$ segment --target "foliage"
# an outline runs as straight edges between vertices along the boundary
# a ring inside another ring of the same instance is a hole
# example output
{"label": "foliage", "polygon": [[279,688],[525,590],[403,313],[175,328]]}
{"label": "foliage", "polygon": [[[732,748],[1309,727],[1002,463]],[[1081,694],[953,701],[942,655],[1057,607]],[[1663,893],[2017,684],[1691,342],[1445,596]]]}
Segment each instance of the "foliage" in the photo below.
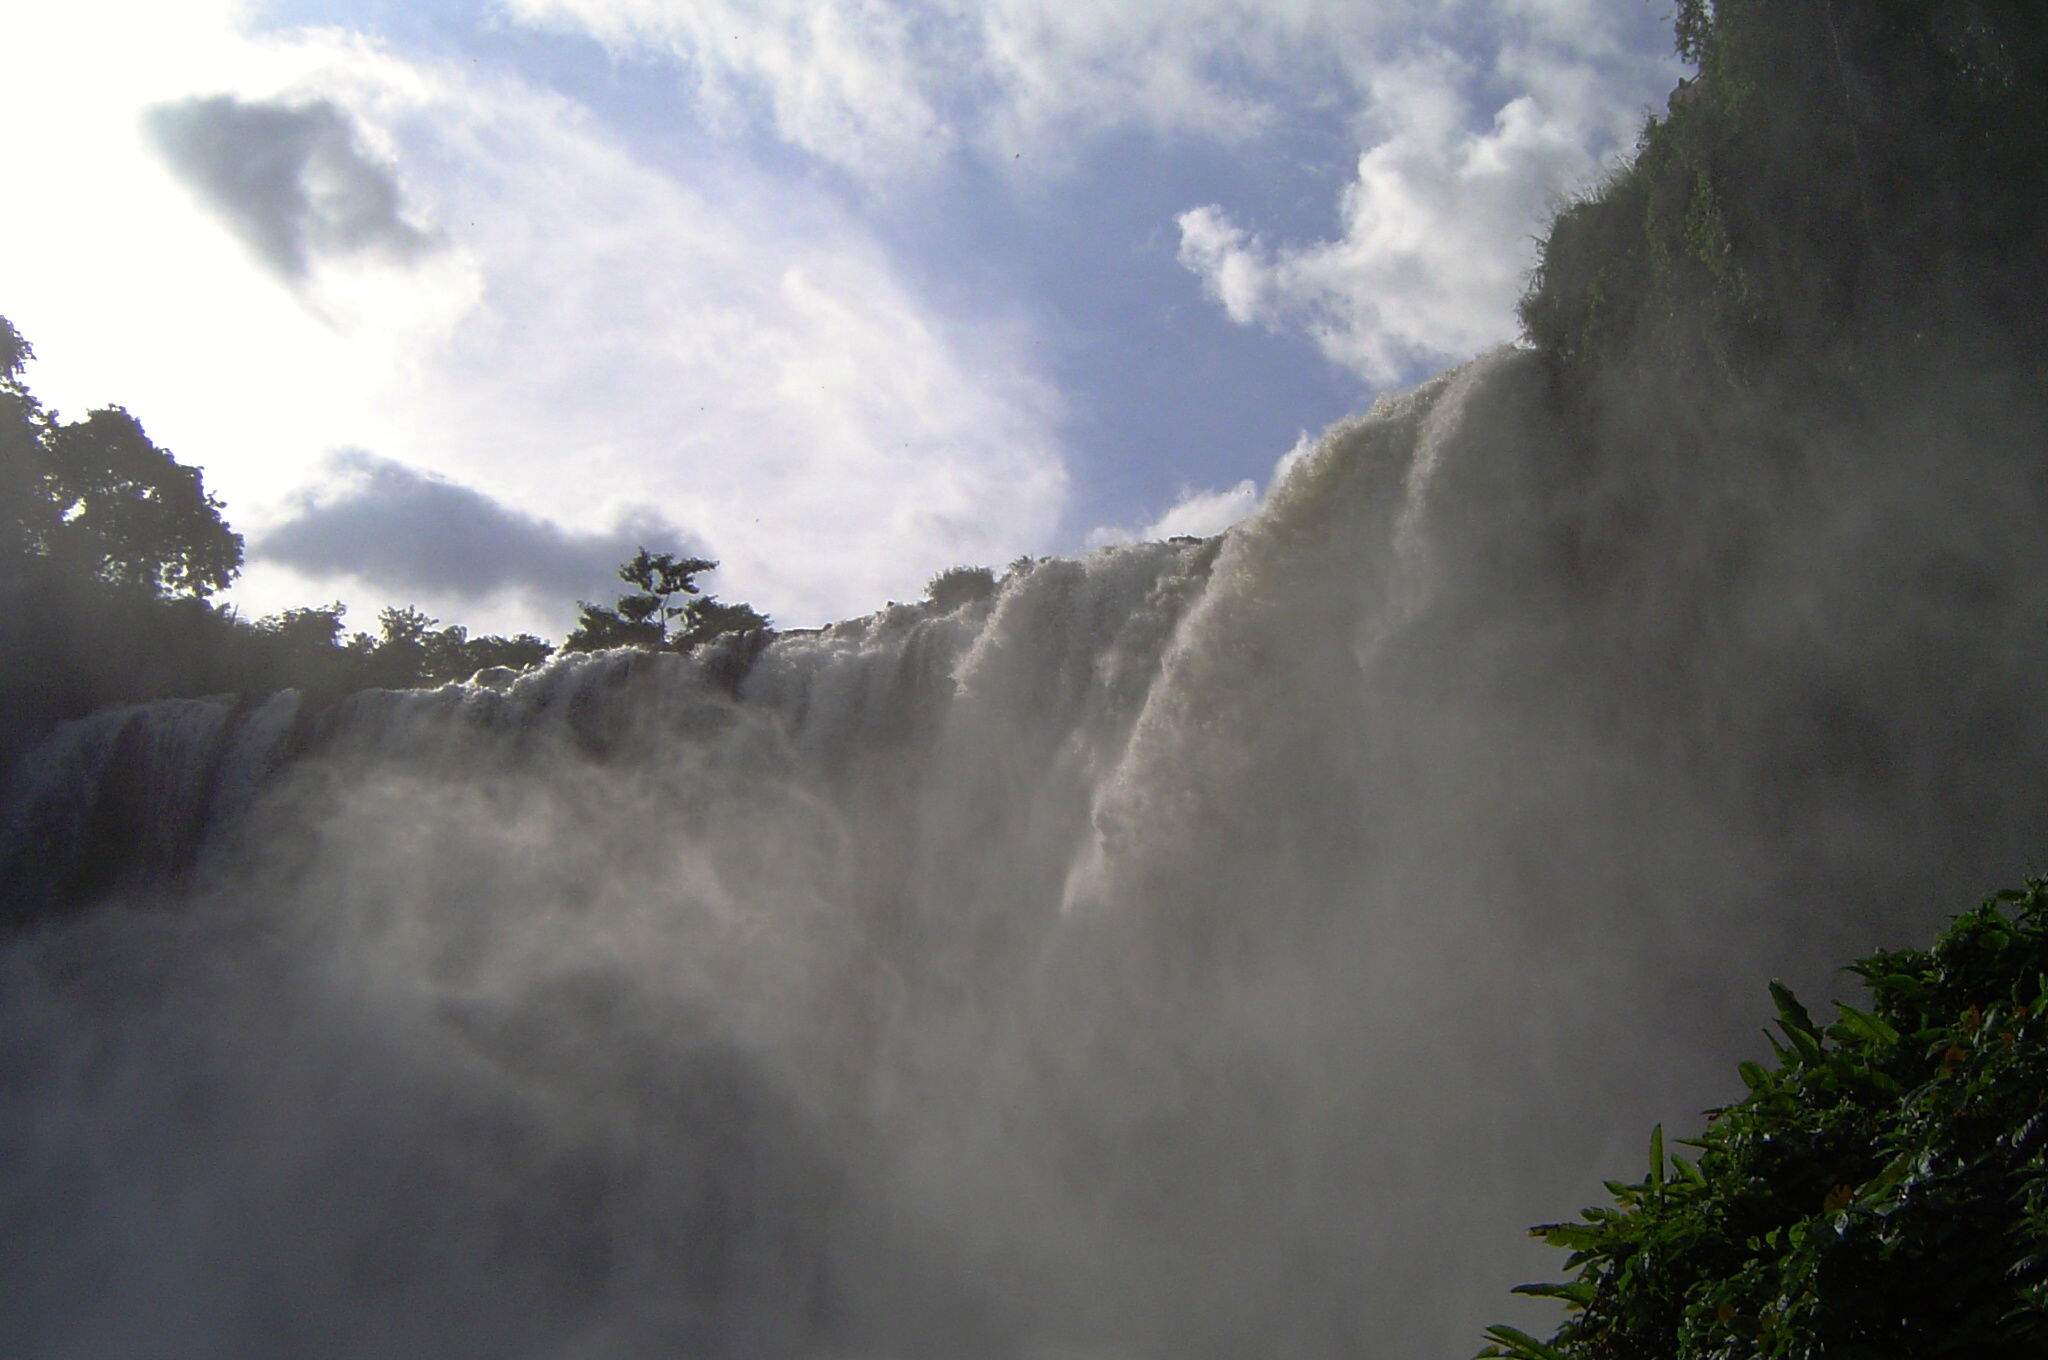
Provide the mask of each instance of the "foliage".
{"label": "foliage", "polygon": [[150,440],[135,417],[117,406],[94,411],[82,420],[66,423],[42,407],[21,381],[21,371],[33,351],[12,325],[0,318],[0,533],[9,577],[33,570],[31,560],[47,560],[69,574],[155,595],[205,596],[229,585],[241,565],[243,540],[224,523],[221,503],[205,491],[200,470],[183,465]]}
{"label": "foliage", "polygon": [[2039,878],[1960,917],[1931,949],[1880,953],[1853,966],[1871,993],[1867,1010],[1837,1002],[1838,1020],[1821,1025],[1784,986],[1771,984],[1782,1041],[1772,1037],[1776,1065],[1741,1064],[1747,1097],[1712,1113],[1695,1161],[1665,1156],[1661,1130],[1652,1132],[1649,1175],[1639,1183],[1608,1183],[1617,1205],[1585,1210],[1581,1220],[1531,1230],[1570,1254],[1570,1283],[1522,1286],[1517,1292],[1557,1298],[1577,1310],[1548,1342],[1499,1326],[1482,1356],[1535,1360],[1732,1360],[1826,1357],[2030,1357],[2048,1354],[2048,894]]}
{"label": "foliage", "polygon": [[949,612],[966,604],[978,602],[992,597],[996,590],[996,580],[993,571],[987,567],[958,566],[936,574],[927,585],[927,598],[933,607],[942,612]]}
{"label": "foliage", "polygon": [[138,420],[119,407],[93,411],[82,421],[46,426],[40,491],[50,515],[41,535],[44,551],[112,584],[139,587],[155,594],[206,595],[230,585],[242,562],[242,539],[224,523],[221,503],[205,491],[200,469],[184,466],[149,440]]}
{"label": "foliage", "polygon": [[610,608],[579,600],[579,622],[564,642],[564,651],[591,651],[624,646],[689,651],[717,637],[766,629],[771,620],[747,604],[722,602],[700,590],[695,578],[716,569],[716,563],[706,559],[651,552],[644,546],[617,570],[620,579],[637,589],[622,596]]}
{"label": "foliage", "polygon": [[242,541],[225,523],[220,502],[205,492],[201,473],[155,445],[130,413],[112,406],[67,424],[41,405],[22,379],[33,349],[12,325],[0,317],[0,656],[0,766],[52,723],[113,704],[228,692],[261,693],[292,686],[317,700],[372,686],[403,687],[460,679],[486,667],[534,665],[553,650],[537,637],[473,637],[410,608],[385,610],[378,634],[342,639],[341,604],[292,609],[250,625],[205,598],[230,584],[241,565]]}
{"label": "foliage", "polygon": [[1700,68],[1643,131],[1635,161],[1554,219],[1520,313],[1530,340],[1581,386],[1612,367],[1683,365],[1738,391],[1794,360],[1845,381],[1877,383],[1890,352],[1938,342],[1990,342],[2039,372],[2048,357],[2048,264],[2037,247],[2048,227],[2039,167],[2048,155],[2048,30],[2032,0],[1719,0],[1683,0],[1677,11],[1677,50]]}
{"label": "foliage", "polygon": [[34,350],[5,317],[0,317],[0,560],[16,564],[32,550],[42,531],[43,517],[37,493],[43,419],[41,409],[19,379],[22,371]]}

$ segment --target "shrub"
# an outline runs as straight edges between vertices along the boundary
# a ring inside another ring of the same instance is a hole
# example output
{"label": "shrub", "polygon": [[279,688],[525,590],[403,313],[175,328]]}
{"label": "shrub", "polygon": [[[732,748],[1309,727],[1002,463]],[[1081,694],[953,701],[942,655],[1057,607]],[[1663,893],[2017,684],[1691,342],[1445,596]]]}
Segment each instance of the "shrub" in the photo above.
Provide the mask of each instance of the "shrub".
{"label": "shrub", "polygon": [[958,566],[942,572],[932,578],[927,587],[927,598],[933,607],[942,612],[948,612],[962,605],[991,598],[997,589],[993,571],[987,567]]}
{"label": "shrub", "polygon": [[1823,1027],[1782,984],[1770,985],[1777,1009],[1776,1064],[1742,1063],[1747,1097],[1710,1115],[1695,1161],[1665,1156],[1661,1129],[1651,1135],[1649,1176],[1635,1184],[1608,1183],[1616,1205],[1585,1210],[1580,1222],[1543,1225],[1531,1231],[1570,1253],[1570,1283],[1521,1286],[1516,1292],[1559,1298],[1576,1311],[1547,1343],[1511,1327],[1491,1327],[1485,1356],[1533,1360],[1745,1360],[1750,1357],[2033,1357],[2048,1354],[2048,1006],[2048,880],[2035,880],[1960,917],[1931,949],[1877,954],[1852,966],[1871,991],[1868,1010],[1837,1002],[1838,1019]]}

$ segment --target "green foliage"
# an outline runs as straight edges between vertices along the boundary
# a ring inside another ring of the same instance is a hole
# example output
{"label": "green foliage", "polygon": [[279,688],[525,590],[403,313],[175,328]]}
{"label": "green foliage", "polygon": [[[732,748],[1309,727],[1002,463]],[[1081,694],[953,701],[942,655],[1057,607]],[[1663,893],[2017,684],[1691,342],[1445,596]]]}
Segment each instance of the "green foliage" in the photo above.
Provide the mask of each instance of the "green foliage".
{"label": "green foliage", "polygon": [[1569,1253],[1570,1283],[1522,1286],[1517,1292],[1560,1299],[1576,1311],[1547,1343],[1508,1327],[1491,1328],[1484,1356],[1539,1360],[1731,1360],[1825,1357],[2035,1357],[2048,1351],[2048,890],[2038,878],[1960,917],[1931,949],[1876,954],[1852,967],[1871,993],[1867,1009],[1836,1002],[1837,1019],[1823,1025],[1781,984],[1770,985],[1777,1013],[1774,1064],[1742,1063],[1745,1099],[1712,1113],[1694,1159],[1666,1157],[1660,1130],[1652,1135],[1649,1175],[1637,1182],[1608,1184],[1616,1204],[1531,1231]]}
{"label": "green foliage", "polygon": [[958,566],[936,574],[927,585],[927,599],[934,608],[942,612],[949,612],[964,605],[988,599],[994,595],[997,583],[993,571],[987,567]]}
{"label": "green foliage", "polygon": [[575,652],[630,646],[687,652],[722,635],[754,632],[768,628],[771,620],[747,604],[722,602],[702,592],[695,578],[716,569],[716,562],[701,558],[651,552],[641,545],[635,556],[618,569],[619,578],[637,590],[622,596],[610,608],[579,600],[579,623],[564,642],[564,651]]}
{"label": "green foliage", "polygon": [[1647,123],[1634,162],[1555,218],[1521,309],[1526,334],[1578,388],[1613,367],[1681,365],[1739,391],[1794,360],[1850,381],[1884,382],[1872,369],[1901,350],[1947,338],[1963,323],[2031,366],[2048,358],[2048,266],[2037,246],[2048,226],[2040,169],[2048,155],[2048,31],[2036,5],[2008,0],[1682,0],[1676,15],[1677,50],[1700,70],[1672,96],[1668,116]]}

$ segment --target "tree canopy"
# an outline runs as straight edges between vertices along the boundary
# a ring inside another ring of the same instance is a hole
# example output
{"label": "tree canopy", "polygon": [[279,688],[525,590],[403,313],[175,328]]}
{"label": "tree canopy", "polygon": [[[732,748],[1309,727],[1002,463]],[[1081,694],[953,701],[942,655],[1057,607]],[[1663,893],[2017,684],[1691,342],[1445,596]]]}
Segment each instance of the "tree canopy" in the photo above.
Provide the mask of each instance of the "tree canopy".
{"label": "tree canopy", "polygon": [[221,503],[205,491],[201,470],[184,465],[150,440],[138,420],[119,406],[95,410],[79,421],[62,422],[29,392],[20,376],[33,351],[12,325],[0,317],[0,508],[10,575],[28,571],[32,560],[48,563],[55,571],[157,595],[207,596],[231,584],[242,562],[242,540],[223,520]]}
{"label": "tree canopy", "polygon": [[618,578],[635,589],[621,596],[609,607],[579,600],[579,622],[563,644],[566,651],[589,651],[626,646],[687,652],[719,636],[766,630],[771,620],[747,604],[720,601],[702,591],[695,579],[716,569],[716,561],[667,553],[651,553],[644,545],[618,569]]}

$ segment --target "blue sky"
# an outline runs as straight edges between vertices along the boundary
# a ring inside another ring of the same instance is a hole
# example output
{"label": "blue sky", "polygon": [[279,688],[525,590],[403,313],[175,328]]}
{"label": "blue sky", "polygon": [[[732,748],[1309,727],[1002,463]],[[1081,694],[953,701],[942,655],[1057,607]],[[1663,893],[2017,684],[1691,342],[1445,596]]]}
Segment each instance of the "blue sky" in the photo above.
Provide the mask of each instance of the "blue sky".
{"label": "blue sky", "polygon": [[914,597],[936,570],[1165,532],[1210,532],[1249,509],[1299,438],[1513,334],[1512,304],[1547,211],[1610,164],[1673,82],[1668,5],[1650,0],[979,0],[128,1],[50,7],[17,23],[0,63],[0,108],[17,131],[16,202],[0,222],[0,307],[39,348],[30,383],[67,414],[118,400],[183,460],[200,464],[251,548],[237,603],[247,614],[342,598],[363,627],[381,604],[407,601],[474,628],[561,633],[577,599],[611,594],[608,567],[643,541],[720,558],[715,589],[803,625]]}

